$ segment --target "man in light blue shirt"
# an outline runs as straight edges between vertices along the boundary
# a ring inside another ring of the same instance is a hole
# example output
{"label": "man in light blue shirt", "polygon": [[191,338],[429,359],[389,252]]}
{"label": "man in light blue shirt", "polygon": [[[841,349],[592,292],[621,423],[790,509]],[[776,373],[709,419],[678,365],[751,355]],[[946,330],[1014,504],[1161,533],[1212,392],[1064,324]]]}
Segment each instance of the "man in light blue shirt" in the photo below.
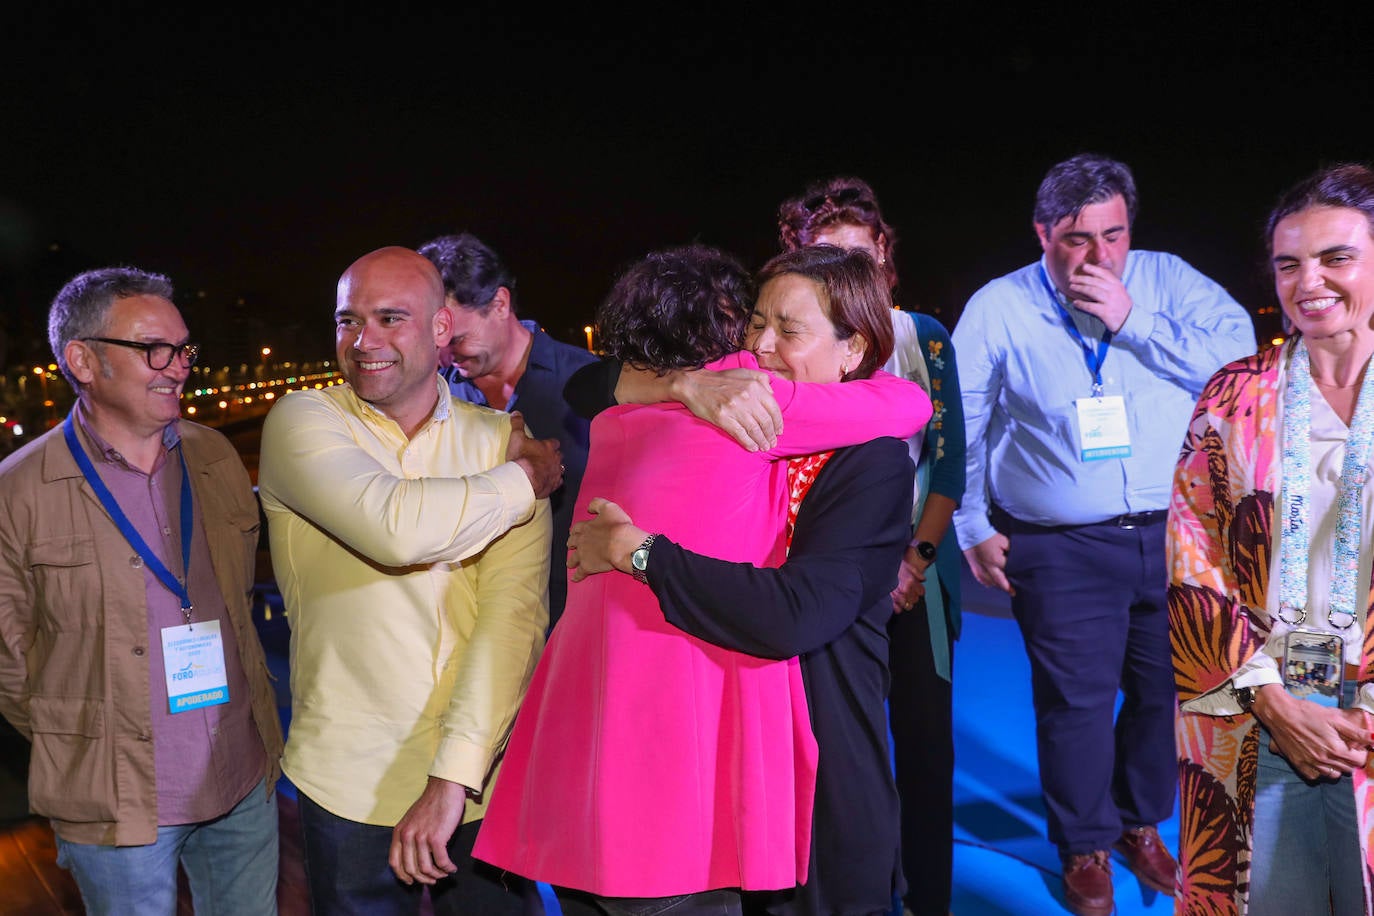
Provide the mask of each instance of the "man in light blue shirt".
{"label": "man in light blue shirt", "polygon": [[[1251,319],[1224,289],[1173,254],[1129,249],[1137,196],[1129,167],[1102,156],[1085,153],[1051,167],[1038,190],[1033,224],[1045,255],[1039,261],[992,281],[971,297],[954,331],[967,438],[967,490],[955,521],[961,547],[979,583],[1009,592],[1031,663],[1040,771],[1050,836],[1063,858],[1066,902],[1076,914],[1108,914],[1113,907],[1109,849],[1115,847],[1144,883],[1171,894],[1175,865],[1154,827],[1172,814],[1176,777],[1173,725],[1175,705],[1166,605],[1165,524],[1173,471],[1188,419],[1203,385],[1217,368],[1256,349]],[[1118,689],[1125,693],[1121,713],[1113,719]]]}

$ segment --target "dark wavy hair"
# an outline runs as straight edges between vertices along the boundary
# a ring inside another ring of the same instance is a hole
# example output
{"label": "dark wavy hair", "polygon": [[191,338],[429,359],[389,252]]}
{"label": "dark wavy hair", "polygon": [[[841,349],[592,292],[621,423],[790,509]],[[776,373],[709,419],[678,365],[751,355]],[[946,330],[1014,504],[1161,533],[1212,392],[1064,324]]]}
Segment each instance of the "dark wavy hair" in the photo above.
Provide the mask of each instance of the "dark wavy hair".
{"label": "dark wavy hair", "polygon": [[1371,237],[1374,237],[1374,170],[1360,163],[1341,163],[1321,168],[1283,193],[1269,215],[1265,226],[1266,249],[1272,257],[1273,235],[1278,223],[1289,216],[1314,207],[1350,208],[1360,211],[1365,217],[1370,226]]}
{"label": "dark wavy hair", "polygon": [[605,353],[633,366],[663,373],[671,369],[696,368],[741,348],[754,297],[752,279],[737,259],[718,249],[700,243],[654,251],[624,270],[599,308],[596,319]]}
{"label": "dark wavy hair", "polygon": [[1133,225],[1137,212],[1138,198],[1132,170],[1123,163],[1100,154],[1082,153],[1052,166],[1043,179],[1037,191],[1033,219],[1035,223],[1051,228],[1063,219],[1075,217],[1088,205],[1103,203],[1118,195],[1122,196],[1127,210],[1128,225]]}
{"label": "dark wavy hair", "polygon": [[833,325],[837,340],[845,341],[857,334],[866,342],[865,353],[860,363],[843,377],[842,381],[869,377],[890,358],[895,344],[891,312],[893,306],[890,289],[883,274],[869,253],[862,249],[847,249],[830,245],[811,245],[776,255],[761,268],[756,279],[760,289],[769,281],[785,274],[795,274],[812,280],[819,288],[821,306]]}
{"label": "dark wavy hair", "polygon": [[499,288],[505,287],[510,294],[512,312],[515,311],[515,278],[496,252],[468,231],[434,238],[420,246],[418,253],[430,260],[438,270],[442,279],[445,293],[463,308],[484,314],[488,312]]}
{"label": "dark wavy hair", "polygon": [[880,235],[886,240],[886,264],[879,265],[891,289],[895,289],[898,281],[895,260],[897,237],[895,229],[884,219],[874,191],[868,183],[856,177],[840,176],[811,183],[802,194],[785,200],[779,207],[777,216],[780,247],[786,252],[813,245],[816,236],[838,225],[856,225],[868,228],[876,240]]}

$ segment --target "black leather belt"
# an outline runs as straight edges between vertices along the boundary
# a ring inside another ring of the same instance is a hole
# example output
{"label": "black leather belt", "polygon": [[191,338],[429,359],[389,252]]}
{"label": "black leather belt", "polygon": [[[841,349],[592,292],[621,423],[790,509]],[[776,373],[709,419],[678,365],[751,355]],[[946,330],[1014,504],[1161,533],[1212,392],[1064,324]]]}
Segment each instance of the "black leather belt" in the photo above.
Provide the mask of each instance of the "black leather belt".
{"label": "black leather belt", "polygon": [[1101,523],[1124,529],[1132,529],[1162,522],[1167,519],[1168,510],[1153,510],[1120,515]]}
{"label": "black leather belt", "polygon": [[992,504],[990,513],[991,519],[995,528],[1005,534],[1028,533],[1062,532],[1074,529],[1099,525],[1108,526],[1129,530],[1164,522],[1167,518],[1168,510],[1154,510],[1120,515],[1103,521],[1086,525],[1041,525],[1023,521],[1012,516],[999,506]]}

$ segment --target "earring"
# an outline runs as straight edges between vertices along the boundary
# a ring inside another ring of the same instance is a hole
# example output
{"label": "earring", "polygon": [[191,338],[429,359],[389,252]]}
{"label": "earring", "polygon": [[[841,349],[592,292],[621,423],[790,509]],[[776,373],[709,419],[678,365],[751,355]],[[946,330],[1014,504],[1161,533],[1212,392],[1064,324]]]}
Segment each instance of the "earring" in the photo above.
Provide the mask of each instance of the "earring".
{"label": "earring", "polygon": [[842,380],[848,374],[849,370],[847,362],[843,362],[840,371],[840,379]]}
{"label": "earring", "polygon": [[886,261],[885,257],[879,259],[878,264],[880,267],[885,266],[886,262]]}

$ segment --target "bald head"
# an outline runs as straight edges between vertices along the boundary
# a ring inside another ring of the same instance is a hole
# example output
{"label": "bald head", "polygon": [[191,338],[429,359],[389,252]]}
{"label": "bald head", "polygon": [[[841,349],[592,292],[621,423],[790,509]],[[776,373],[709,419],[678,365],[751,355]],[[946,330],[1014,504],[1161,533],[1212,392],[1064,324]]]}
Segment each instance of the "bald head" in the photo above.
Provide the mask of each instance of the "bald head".
{"label": "bald head", "polygon": [[439,397],[438,347],[447,343],[453,332],[452,313],[445,305],[442,281],[434,264],[414,251],[399,247],[386,247],[357,259],[339,278],[335,313],[336,351],[341,371],[358,396],[397,421],[408,436],[428,419]]}
{"label": "bald head", "polygon": [[390,295],[401,295],[428,306],[430,317],[444,305],[444,290],[441,276],[433,263],[413,250],[397,246],[390,246],[375,250],[359,258],[348,267],[341,276],[337,286],[336,305],[341,307],[347,301],[368,290],[384,290]]}

